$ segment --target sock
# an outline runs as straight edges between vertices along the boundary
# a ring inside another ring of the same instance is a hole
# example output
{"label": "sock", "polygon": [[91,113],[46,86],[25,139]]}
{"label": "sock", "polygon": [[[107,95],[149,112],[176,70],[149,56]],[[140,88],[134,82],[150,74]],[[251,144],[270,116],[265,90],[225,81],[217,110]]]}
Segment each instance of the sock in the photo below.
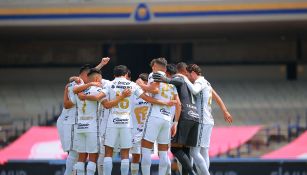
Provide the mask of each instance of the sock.
{"label": "sock", "polygon": [[168,158],[167,151],[159,151],[159,160],[160,158],[159,163],[159,175],[165,175],[167,172],[167,170],[169,162]]}
{"label": "sock", "polygon": [[151,159],[151,149],[145,148],[142,147],[142,157],[141,164],[142,174],[145,175],[150,175]]}
{"label": "sock", "polygon": [[173,147],[172,146],[171,151],[173,154],[181,164],[182,166],[182,174],[184,174],[195,175],[195,171],[194,173],[193,168],[190,158],[189,160],[189,157],[182,148],[177,148]]}
{"label": "sock", "polygon": [[201,147],[201,148],[200,152],[206,163],[207,168],[209,169],[210,165],[209,154],[209,148]]}
{"label": "sock", "polygon": [[87,166],[87,170],[86,175],[95,175],[96,169],[96,163],[94,162],[88,162]]}
{"label": "sock", "polygon": [[99,154],[98,160],[97,161],[97,165],[98,175],[103,175],[103,168],[104,158],[104,154]]}
{"label": "sock", "polygon": [[121,160],[121,175],[128,175],[129,171],[129,159],[125,159]]}
{"label": "sock", "polygon": [[171,162],[169,158],[168,159],[168,164],[167,168],[166,175],[171,175]]}
{"label": "sock", "polygon": [[131,175],[138,175],[139,167],[139,163],[131,163]]}
{"label": "sock", "polygon": [[74,167],[76,171],[76,174],[79,175],[85,175],[85,163],[83,162],[77,162]]}
{"label": "sock", "polygon": [[72,175],[73,173],[74,168],[73,168],[75,164],[77,161],[78,157],[78,153],[75,151],[70,151],[66,160],[66,168],[64,174],[65,175]]}
{"label": "sock", "polygon": [[206,175],[210,175],[204,159],[200,153],[200,147],[193,147],[191,148],[190,149],[190,154],[192,158],[193,156],[193,160],[195,164],[199,169],[200,173],[198,174]]}
{"label": "sock", "polygon": [[111,175],[112,173],[112,166],[113,166],[112,162],[112,158],[110,157],[105,157],[104,160],[104,165],[103,163],[104,170],[103,168],[104,172],[104,175]]}

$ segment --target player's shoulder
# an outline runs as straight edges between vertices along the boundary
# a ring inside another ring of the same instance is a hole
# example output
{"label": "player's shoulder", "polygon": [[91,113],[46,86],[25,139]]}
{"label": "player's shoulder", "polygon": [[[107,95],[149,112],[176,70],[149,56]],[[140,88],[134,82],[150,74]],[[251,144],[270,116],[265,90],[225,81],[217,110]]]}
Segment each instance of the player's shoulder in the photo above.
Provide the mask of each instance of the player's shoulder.
{"label": "player's shoulder", "polygon": [[203,82],[208,86],[211,87],[211,83],[206,79],[203,77],[201,78],[203,78]]}

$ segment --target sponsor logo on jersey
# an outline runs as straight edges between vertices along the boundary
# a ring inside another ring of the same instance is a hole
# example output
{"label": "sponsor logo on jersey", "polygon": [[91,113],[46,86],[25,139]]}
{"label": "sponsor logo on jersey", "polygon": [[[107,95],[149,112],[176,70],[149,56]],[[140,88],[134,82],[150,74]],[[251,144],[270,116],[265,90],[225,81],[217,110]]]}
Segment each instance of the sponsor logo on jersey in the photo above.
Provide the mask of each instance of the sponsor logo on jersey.
{"label": "sponsor logo on jersey", "polygon": [[128,119],[114,118],[113,121],[114,124],[128,124],[129,119]]}
{"label": "sponsor logo on jersey", "polygon": [[130,82],[123,82],[119,81],[118,84],[119,85],[130,85],[132,83]]}
{"label": "sponsor logo on jersey", "polygon": [[194,118],[199,118],[199,114],[191,110],[188,112],[188,115]]}
{"label": "sponsor logo on jersey", "polygon": [[137,105],[147,105],[148,103],[149,102],[143,101],[139,101]]}
{"label": "sponsor logo on jersey", "polygon": [[162,108],[161,107],[160,112],[164,115],[170,116],[170,112],[165,109],[166,108]]}
{"label": "sponsor logo on jersey", "polygon": [[130,112],[125,112],[113,111],[112,114],[117,115],[126,115],[124,116],[129,115],[130,115]]}
{"label": "sponsor logo on jersey", "polygon": [[77,129],[85,129],[89,128],[89,124],[88,123],[86,124],[81,124],[79,123],[77,127]]}

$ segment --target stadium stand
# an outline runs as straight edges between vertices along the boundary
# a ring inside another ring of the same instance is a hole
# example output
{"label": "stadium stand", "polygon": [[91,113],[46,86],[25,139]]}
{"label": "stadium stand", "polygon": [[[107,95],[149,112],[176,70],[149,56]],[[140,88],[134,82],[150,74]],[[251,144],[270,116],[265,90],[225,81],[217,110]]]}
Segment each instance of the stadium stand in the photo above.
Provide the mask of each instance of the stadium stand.
{"label": "stadium stand", "polygon": [[307,152],[306,142],[307,138],[307,132],[304,132],[303,134],[296,139],[292,141],[292,142],[277,150],[271,152],[262,156],[261,158],[266,159],[297,159],[301,158],[302,159],[306,158]]}
{"label": "stadium stand", "polygon": [[[305,117],[307,106],[307,94],[306,90],[307,85],[307,81],[294,81],[296,82],[279,80],[271,81],[243,81],[213,82],[212,84],[223,99],[236,119],[235,124],[238,125],[264,124],[269,126],[278,123],[285,127],[289,124],[289,120],[293,122],[296,120],[296,116]],[[214,106],[213,111],[218,124],[223,124],[223,118],[216,105]]]}
{"label": "stadium stand", "polygon": [[[65,158],[65,154],[61,148],[61,144],[58,137],[57,131],[55,127],[33,127],[11,144],[0,151],[0,163],[3,163],[10,159],[10,160],[17,159],[21,160],[34,159],[61,159]],[[59,149],[53,149],[54,147]]]}

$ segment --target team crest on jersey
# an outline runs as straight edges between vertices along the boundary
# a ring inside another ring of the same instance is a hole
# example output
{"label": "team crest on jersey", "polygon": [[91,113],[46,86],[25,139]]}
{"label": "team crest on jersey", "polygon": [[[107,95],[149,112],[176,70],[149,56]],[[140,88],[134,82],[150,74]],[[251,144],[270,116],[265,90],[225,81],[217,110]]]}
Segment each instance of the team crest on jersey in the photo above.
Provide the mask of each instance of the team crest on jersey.
{"label": "team crest on jersey", "polygon": [[114,89],[115,87],[115,85],[112,85],[111,88]]}

